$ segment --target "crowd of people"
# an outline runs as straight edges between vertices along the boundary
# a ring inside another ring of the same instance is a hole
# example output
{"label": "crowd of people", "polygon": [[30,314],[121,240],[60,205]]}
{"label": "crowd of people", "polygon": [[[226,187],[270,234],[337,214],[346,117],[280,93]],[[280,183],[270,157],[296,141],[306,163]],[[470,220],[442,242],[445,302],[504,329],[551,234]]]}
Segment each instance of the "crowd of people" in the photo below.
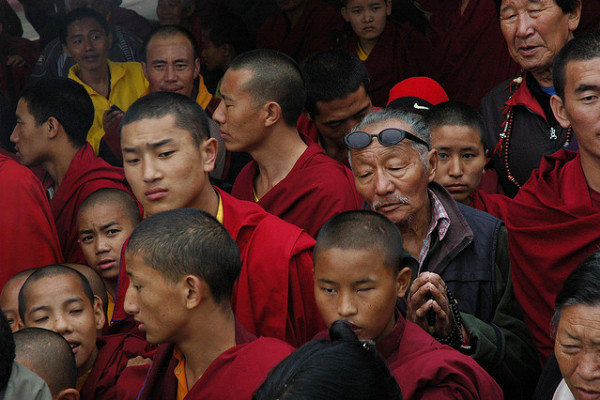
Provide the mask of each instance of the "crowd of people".
{"label": "crowd of people", "polygon": [[231,1],[158,0],[155,22],[121,6],[121,0],[21,1],[25,14],[41,37],[34,43],[23,38],[19,20],[5,0],[0,0],[0,396],[7,399],[537,399],[600,399],[600,125],[600,6],[596,0],[419,0],[279,0],[252,3]]}

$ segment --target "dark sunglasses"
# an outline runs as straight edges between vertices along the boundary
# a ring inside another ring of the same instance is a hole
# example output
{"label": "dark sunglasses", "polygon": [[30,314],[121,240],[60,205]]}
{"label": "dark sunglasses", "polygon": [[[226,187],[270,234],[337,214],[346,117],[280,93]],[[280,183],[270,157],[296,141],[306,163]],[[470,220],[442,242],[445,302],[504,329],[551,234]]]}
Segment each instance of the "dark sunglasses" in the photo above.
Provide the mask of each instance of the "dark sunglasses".
{"label": "dark sunglasses", "polygon": [[429,151],[430,147],[427,142],[408,132],[400,129],[392,128],[387,128],[376,134],[372,134],[362,131],[355,131],[345,136],[344,140],[347,146],[352,149],[362,149],[368,146],[372,142],[372,138],[376,137],[381,145],[386,146],[392,146],[397,144],[406,139],[408,139],[414,142],[425,145]]}

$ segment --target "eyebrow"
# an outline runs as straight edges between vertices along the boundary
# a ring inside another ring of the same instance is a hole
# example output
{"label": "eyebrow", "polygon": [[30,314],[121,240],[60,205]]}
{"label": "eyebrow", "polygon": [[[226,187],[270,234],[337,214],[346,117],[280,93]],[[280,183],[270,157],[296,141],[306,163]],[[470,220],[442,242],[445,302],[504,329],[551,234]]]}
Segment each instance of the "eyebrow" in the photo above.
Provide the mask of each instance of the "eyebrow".
{"label": "eyebrow", "polygon": [[368,105],[363,108],[349,117],[337,120],[333,120],[324,122],[325,125],[329,125],[343,122],[349,119],[366,111],[370,106]]}
{"label": "eyebrow", "polygon": [[[478,148],[473,146],[469,146],[467,147],[460,147],[459,151],[471,151],[471,152],[479,150],[478,149]],[[433,146],[435,149],[440,150],[446,151],[452,149],[452,147],[446,146]]]}
{"label": "eyebrow", "polygon": [[575,89],[575,93],[578,94],[579,94],[586,91],[593,90],[599,90],[599,89],[598,85],[582,84]]}
{"label": "eyebrow", "polygon": [[[150,149],[155,149],[170,143],[173,142],[173,138],[166,138],[155,142],[146,144],[146,147]],[[131,153],[139,151],[139,146],[134,146],[136,147],[125,147],[121,150],[126,153]]]}
{"label": "eyebrow", "polygon": [[[100,230],[102,231],[107,229],[108,228],[113,225],[118,225],[118,222],[114,221],[112,221],[104,225],[100,226]],[[92,233],[95,231],[92,229],[84,229],[79,231],[79,234],[83,234]]]}
{"label": "eyebrow", "polygon": [[[66,300],[63,304],[63,306],[67,306],[73,303],[76,303],[83,302],[83,298],[79,297],[73,297],[75,298],[70,298]],[[32,314],[38,311],[42,311],[49,310],[50,306],[46,305],[42,305],[37,307],[32,308],[30,312],[27,314]]]}

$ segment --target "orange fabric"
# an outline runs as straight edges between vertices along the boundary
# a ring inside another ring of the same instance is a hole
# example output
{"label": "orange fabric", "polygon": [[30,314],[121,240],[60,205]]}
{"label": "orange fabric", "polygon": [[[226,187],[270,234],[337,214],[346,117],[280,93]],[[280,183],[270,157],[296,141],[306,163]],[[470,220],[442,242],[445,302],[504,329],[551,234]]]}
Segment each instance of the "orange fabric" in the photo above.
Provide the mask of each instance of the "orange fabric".
{"label": "orange fabric", "polygon": [[185,362],[185,358],[181,352],[176,348],[175,348],[173,352],[173,356],[178,360],[178,362],[174,370],[174,374],[177,380],[177,400],[183,400],[187,396],[188,392],[187,377],[186,379],[185,368],[186,364]]}

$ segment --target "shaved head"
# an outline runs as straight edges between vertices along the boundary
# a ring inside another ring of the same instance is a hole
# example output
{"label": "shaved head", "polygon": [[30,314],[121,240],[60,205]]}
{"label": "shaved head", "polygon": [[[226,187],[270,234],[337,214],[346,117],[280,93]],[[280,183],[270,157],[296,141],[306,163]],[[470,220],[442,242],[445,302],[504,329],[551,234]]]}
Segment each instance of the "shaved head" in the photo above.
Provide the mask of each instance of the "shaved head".
{"label": "shaved head", "polygon": [[86,210],[97,206],[101,204],[114,204],[117,206],[122,208],[124,216],[135,226],[140,223],[140,211],[137,203],[134,197],[130,194],[123,190],[111,188],[103,188],[94,192],[86,198],[79,209],[78,215],[81,215]]}
{"label": "shaved head", "polygon": [[77,379],[77,369],[74,354],[68,342],[59,334],[49,330],[38,328],[26,328],[14,334],[16,361],[29,369],[42,378],[47,384],[54,399],[62,390],[70,388],[75,388]]}

